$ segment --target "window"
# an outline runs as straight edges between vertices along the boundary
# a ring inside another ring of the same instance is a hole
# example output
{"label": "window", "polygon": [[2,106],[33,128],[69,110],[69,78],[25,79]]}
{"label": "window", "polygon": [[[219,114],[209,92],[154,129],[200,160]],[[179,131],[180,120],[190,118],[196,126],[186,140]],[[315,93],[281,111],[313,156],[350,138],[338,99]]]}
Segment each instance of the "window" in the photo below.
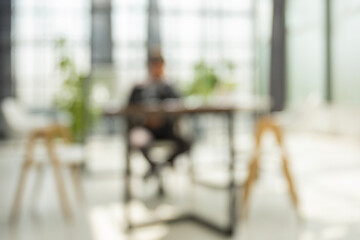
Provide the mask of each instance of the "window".
{"label": "window", "polygon": [[[176,1],[158,0],[161,39],[164,56],[167,62],[167,75],[179,85],[186,84],[192,80],[193,65],[202,59],[212,65],[216,65],[229,60],[235,67],[232,78],[238,83],[242,92],[252,93],[254,85],[254,74],[253,1],[247,0],[190,0]],[[49,106],[62,80],[56,67],[57,54],[54,45],[55,40],[61,37],[66,38],[73,57],[79,70],[83,73],[90,73],[90,62],[91,0],[86,0],[13,0],[13,25],[12,29],[13,39],[13,69],[17,95],[23,102],[32,106]],[[149,0],[122,0],[112,2],[112,27],[113,57],[119,96],[124,96],[135,82],[143,80],[147,75],[146,66],[147,12]]]}
{"label": "window", "polygon": [[120,1],[113,1],[112,19],[113,39],[113,49],[114,69],[117,75],[117,79],[120,93],[119,96],[125,99],[129,90],[133,85],[135,81],[143,80],[146,76],[146,70],[145,65],[146,61],[147,17],[147,8],[148,0],[124,0]]}
{"label": "window", "polygon": [[46,107],[50,105],[55,94],[62,81],[56,68],[57,54],[54,46],[55,41],[62,37],[67,40],[71,54],[75,61],[80,72],[85,73],[89,73],[90,63],[90,51],[89,47],[90,31],[90,1],[86,0],[54,0],[50,1],[44,0],[13,0],[12,30],[13,48],[13,72],[16,83],[16,94],[22,102],[30,106],[35,106]]}
{"label": "window", "polygon": [[304,100],[310,96],[314,96],[321,99],[325,100],[325,43],[324,0],[289,0],[287,6],[287,28],[288,40],[287,44],[288,56],[287,64],[288,78],[288,106],[301,104]]}
{"label": "window", "polygon": [[243,91],[252,92],[253,84],[253,63],[254,59],[253,42],[253,17],[252,13],[253,9],[252,2],[247,0],[242,1],[222,0],[205,1],[199,0],[172,1],[160,0],[159,4],[161,16],[160,20],[161,36],[163,47],[164,55],[167,61],[167,68],[169,76],[180,84],[192,81],[192,77],[193,67],[198,61],[203,60],[211,65],[216,66],[225,62],[231,62],[235,68],[232,78],[240,85]]}
{"label": "window", "polygon": [[360,70],[359,66],[360,60],[360,12],[360,1],[355,0],[347,1],[335,0],[333,3],[332,13],[333,11],[333,62],[333,77],[334,85],[333,89],[334,93],[334,100],[336,104],[343,104],[360,106],[360,96],[359,92],[360,86]]}
{"label": "window", "polygon": [[[158,0],[160,36],[163,54],[166,61],[166,75],[180,86],[192,81],[193,66],[201,59],[214,66],[226,61],[232,62],[235,68],[232,78],[239,83],[242,91],[252,93],[254,85],[254,77],[253,72],[254,68],[253,15],[253,1],[247,0],[240,1],[236,0],[188,0],[178,1]],[[113,9],[114,60],[121,87],[127,92],[134,82],[143,80],[146,76],[146,66],[147,12],[149,0],[123,0],[114,2]]]}

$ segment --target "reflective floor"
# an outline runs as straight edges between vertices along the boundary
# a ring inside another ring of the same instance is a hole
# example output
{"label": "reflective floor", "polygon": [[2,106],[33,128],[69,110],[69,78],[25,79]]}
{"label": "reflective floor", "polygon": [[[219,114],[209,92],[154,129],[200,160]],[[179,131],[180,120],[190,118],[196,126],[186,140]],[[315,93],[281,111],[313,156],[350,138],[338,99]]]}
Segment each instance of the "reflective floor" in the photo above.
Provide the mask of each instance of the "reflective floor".
{"label": "reflective floor", "polygon": [[[282,175],[277,152],[272,137],[267,138],[264,148],[264,155],[259,179],[251,199],[249,219],[240,219],[236,232],[232,239],[317,240],[339,239],[360,240],[360,143],[359,139],[311,134],[288,134],[287,143],[292,169],[300,198],[302,221],[298,220],[289,198],[286,185]],[[46,240],[51,239],[134,239],[205,239],[209,240],[229,239],[193,222],[183,222],[170,225],[164,224],[138,229],[129,233],[123,232],[124,215],[122,201],[123,179],[120,173],[123,168],[121,162],[122,146],[119,139],[112,137],[94,137],[87,146],[88,168],[83,178],[87,200],[83,204],[76,201],[67,171],[64,173],[74,215],[72,221],[65,221],[62,216],[51,168],[47,168],[42,186],[33,187],[34,175],[30,175],[25,195],[20,219],[17,224],[10,224],[8,218],[22,157],[22,144],[18,142],[2,142],[0,148],[0,239]],[[166,196],[160,201],[157,197],[157,183],[154,178],[145,183],[140,176],[133,179],[133,189],[137,199],[131,203],[131,210],[135,220],[141,220],[152,217],[156,211],[166,215],[176,214],[183,211],[192,211],[203,217],[221,225],[227,223],[227,191],[210,190],[200,186],[192,185],[188,177],[188,160],[184,155],[177,164],[175,170],[167,169],[164,173]],[[211,141],[205,141],[198,143],[193,153],[196,169],[196,175],[204,181],[212,182],[220,185],[226,181],[226,144],[221,143],[223,139],[214,137]],[[244,177],[246,162],[249,158],[252,147],[249,138],[244,137],[237,140],[238,152],[237,176],[240,183]],[[146,165],[139,154],[134,154],[134,167],[137,177],[146,170]]]}

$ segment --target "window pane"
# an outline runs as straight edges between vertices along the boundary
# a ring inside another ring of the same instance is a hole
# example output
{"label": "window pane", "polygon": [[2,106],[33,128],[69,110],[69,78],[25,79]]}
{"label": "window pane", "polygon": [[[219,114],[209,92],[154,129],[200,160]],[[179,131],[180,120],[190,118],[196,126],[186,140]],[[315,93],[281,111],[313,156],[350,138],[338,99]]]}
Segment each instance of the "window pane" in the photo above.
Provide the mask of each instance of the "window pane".
{"label": "window pane", "polygon": [[324,99],[325,85],[325,62],[324,55],[325,51],[324,14],[324,1],[320,0],[290,0],[288,4],[288,38],[288,78],[289,82],[288,87],[288,97],[290,106],[300,104],[311,95]]}
{"label": "window pane", "polygon": [[52,104],[55,94],[61,85],[62,79],[56,66],[57,62],[58,54],[55,49],[55,41],[61,37],[65,38],[68,42],[69,52],[75,63],[79,72],[84,73],[88,73],[90,69],[90,52],[89,48],[90,26],[90,1],[86,0],[80,0],[76,1],[68,0],[54,0],[50,1],[44,0],[31,1],[27,0],[14,0],[14,11],[12,24],[13,48],[13,62],[14,76],[16,80],[16,91],[23,102],[29,105],[48,106]]}
{"label": "window pane", "polygon": [[360,7],[360,1],[347,1],[335,0],[333,7],[333,13],[334,17],[333,22],[333,47],[333,64],[334,96],[336,103],[341,104],[360,105],[360,96],[359,92],[360,86],[360,69],[359,65],[360,61],[360,15],[359,11]]}

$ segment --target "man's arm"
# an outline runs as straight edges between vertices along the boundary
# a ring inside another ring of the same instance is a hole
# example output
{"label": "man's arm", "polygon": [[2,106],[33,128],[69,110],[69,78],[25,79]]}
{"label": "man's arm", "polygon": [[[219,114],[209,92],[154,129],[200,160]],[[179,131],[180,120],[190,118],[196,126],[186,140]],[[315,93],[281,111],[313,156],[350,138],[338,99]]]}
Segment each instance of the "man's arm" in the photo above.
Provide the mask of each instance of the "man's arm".
{"label": "man's arm", "polygon": [[141,88],[137,86],[135,86],[132,91],[129,98],[128,103],[128,105],[136,104],[141,103],[142,99],[141,98]]}

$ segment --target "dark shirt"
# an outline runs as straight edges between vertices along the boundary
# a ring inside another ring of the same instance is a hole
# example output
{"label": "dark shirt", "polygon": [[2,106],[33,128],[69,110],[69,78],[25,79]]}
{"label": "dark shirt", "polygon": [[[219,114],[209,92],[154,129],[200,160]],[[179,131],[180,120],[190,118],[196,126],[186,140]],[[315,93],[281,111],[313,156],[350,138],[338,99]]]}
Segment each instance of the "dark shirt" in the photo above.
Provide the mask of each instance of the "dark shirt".
{"label": "dark shirt", "polygon": [[[166,100],[173,99],[178,99],[181,97],[176,90],[170,84],[163,82],[152,82],[147,84],[142,85],[138,85],[134,87],[130,95],[129,101],[129,105],[134,104],[153,104],[160,103]],[[145,122],[144,127],[147,127],[153,134],[157,138],[166,138],[170,136],[173,136],[174,132],[174,120],[167,118],[161,119],[162,123],[161,125],[155,128],[147,126],[146,121]]]}
{"label": "dark shirt", "polygon": [[144,85],[139,85],[134,87],[130,96],[129,103],[130,104],[145,104],[158,103],[168,99],[177,99],[180,97],[176,90],[169,84],[168,83],[160,82],[151,82],[151,83]]}

